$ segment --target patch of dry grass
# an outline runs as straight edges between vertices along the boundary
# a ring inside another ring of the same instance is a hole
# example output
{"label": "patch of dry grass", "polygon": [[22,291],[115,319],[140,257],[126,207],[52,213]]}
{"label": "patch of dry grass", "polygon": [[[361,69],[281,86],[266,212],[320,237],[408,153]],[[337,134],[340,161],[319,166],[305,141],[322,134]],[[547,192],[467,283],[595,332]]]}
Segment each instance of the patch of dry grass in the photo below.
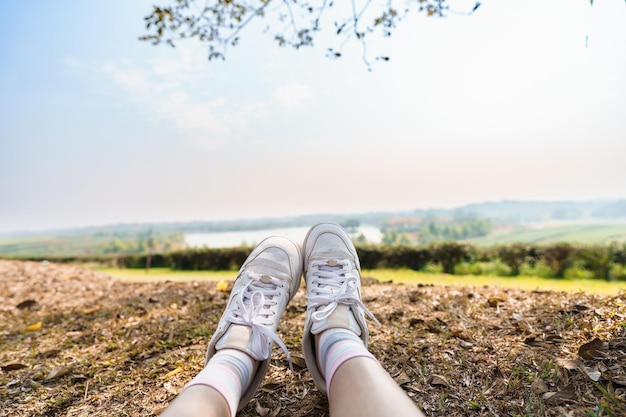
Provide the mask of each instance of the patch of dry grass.
{"label": "patch of dry grass", "polygon": [[[626,416],[626,293],[611,296],[477,287],[380,284],[372,278],[364,278],[364,301],[384,325],[370,325],[372,352],[427,415],[466,416],[562,416]],[[228,293],[217,291],[215,282],[168,282],[120,283],[105,275],[77,267],[0,260],[0,416],[82,416],[100,414],[123,416],[152,415],[164,407],[204,365],[204,349],[228,299]],[[295,373],[288,371],[283,353],[277,350],[262,389],[239,415],[245,416],[268,415],[274,412],[279,416],[327,416],[327,400],[316,390],[307,370],[298,364],[306,302],[302,289],[289,305],[278,332],[296,359]]]}

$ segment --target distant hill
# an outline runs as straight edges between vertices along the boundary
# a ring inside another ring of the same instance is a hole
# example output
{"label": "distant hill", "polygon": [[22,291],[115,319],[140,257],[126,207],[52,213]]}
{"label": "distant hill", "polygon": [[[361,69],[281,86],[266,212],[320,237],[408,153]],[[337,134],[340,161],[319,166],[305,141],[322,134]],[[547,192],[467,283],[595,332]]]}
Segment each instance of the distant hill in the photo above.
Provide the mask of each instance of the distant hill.
{"label": "distant hill", "polygon": [[514,201],[488,202],[463,206],[454,211],[472,214],[478,217],[487,218],[493,221],[504,221],[514,223],[543,222],[554,221],[605,221],[626,220],[626,200],[593,200],[595,201],[579,202],[567,201],[545,202],[540,201],[532,202]]}
{"label": "distant hill", "polygon": [[69,229],[19,233],[0,233],[5,238],[48,236],[131,236],[152,230],[157,230],[164,233],[192,233],[238,231],[308,226],[323,221],[332,221],[342,224],[350,223],[356,221],[361,224],[381,227],[383,223],[393,218],[440,218],[473,217],[487,219],[494,223],[521,224],[561,221],[620,223],[626,222],[626,200],[595,200],[586,202],[564,201],[547,202],[543,201],[508,201],[476,203],[449,209],[438,208],[379,212],[368,212],[344,214],[316,214],[290,217],[205,221],[148,223],[131,223]]}

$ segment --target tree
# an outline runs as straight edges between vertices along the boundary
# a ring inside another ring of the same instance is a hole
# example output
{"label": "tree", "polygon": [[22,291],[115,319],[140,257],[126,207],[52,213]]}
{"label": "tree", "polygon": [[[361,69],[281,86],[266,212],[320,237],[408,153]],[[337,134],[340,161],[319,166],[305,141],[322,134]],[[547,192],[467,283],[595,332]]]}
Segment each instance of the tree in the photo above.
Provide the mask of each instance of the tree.
{"label": "tree", "polygon": [[454,274],[456,265],[460,262],[468,258],[470,252],[470,248],[468,245],[451,241],[447,241],[431,245],[431,250],[434,260],[442,265],[443,272],[449,274]]}
{"label": "tree", "polygon": [[501,261],[511,268],[511,276],[515,276],[519,275],[521,265],[531,256],[532,250],[531,245],[523,243],[515,243],[508,245],[501,245],[496,248],[497,255]]}
{"label": "tree", "polygon": [[550,267],[556,277],[561,278],[564,276],[565,271],[572,263],[574,254],[577,249],[569,243],[563,242],[565,243],[557,243],[544,247],[541,252],[541,257]]}
{"label": "tree", "polygon": [[[164,6],[153,6],[152,12],[145,17],[147,33],[139,38],[145,41],[173,46],[181,39],[192,38],[208,43],[208,59],[224,58],[228,47],[238,45],[242,31],[252,23],[262,21],[264,25],[263,31],[273,37],[279,46],[288,46],[297,49],[307,46],[312,46],[322,31],[332,31],[337,37],[336,46],[327,47],[327,57],[338,58],[342,56],[344,45],[353,40],[360,44],[363,60],[369,68],[370,63],[367,51],[367,41],[372,36],[390,37],[397,26],[413,9],[431,16],[443,17],[452,12],[471,14],[481,5],[477,0],[470,11],[457,11],[450,8],[447,0],[353,0],[349,2],[337,2],[331,0],[162,0],[170,3]],[[375,60],[389,60],[388,56],[378,55]]]}

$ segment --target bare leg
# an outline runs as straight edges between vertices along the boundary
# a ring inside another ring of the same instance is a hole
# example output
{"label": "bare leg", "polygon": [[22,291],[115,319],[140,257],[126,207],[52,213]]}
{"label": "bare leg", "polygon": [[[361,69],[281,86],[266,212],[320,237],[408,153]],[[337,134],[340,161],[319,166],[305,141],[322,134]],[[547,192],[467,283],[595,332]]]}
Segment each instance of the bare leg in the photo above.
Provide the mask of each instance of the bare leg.
{"label": "bare leg", "polygon": [[347,361],[341,365],[335,374],[331,382],[329,395],[330,415],[334,416],[349,417],[408,416],[421,417],[425,416],[414,403],[381,366],[378,362],[362,357],[357,357]]}
{"label": "bare leg", "polygon": [[272,344],[276,341],[288,356],[287,349],[276,333],[278,322],[287,304],[297,291],[301,280],[302,262],[299,246],[287,238],[271,237],[261,242],[246,259],[234,284],[227,306],[209,343],[205,368],[198,373],[166,410],[161,415],[167,417],[235,417],[236,412],[244,407],[253,396],[269,367]]}
{"label": "bare leg", "polygon": [[328,395],[331,417],[368,417],[393,416],[424,417],[423,413],[383,368],[367,349],[369,335],[365,318],[366,314],[379,324],[374,315],[366,308],[361,299],[360,267],[357,252],[348,235],[338,224],[320,223],[309,230],[303,246],[308,305],[303,338],[303,350],[307,366],[318,389]]}
{"label": "bare leg", "polygon": [[201,385],[194,385],[184,390],[160,416],[163,417],[196,417],[201,415],[208,417],[230,417],[230,411],[227,403],[224,397],[217,391],[209,386]]}

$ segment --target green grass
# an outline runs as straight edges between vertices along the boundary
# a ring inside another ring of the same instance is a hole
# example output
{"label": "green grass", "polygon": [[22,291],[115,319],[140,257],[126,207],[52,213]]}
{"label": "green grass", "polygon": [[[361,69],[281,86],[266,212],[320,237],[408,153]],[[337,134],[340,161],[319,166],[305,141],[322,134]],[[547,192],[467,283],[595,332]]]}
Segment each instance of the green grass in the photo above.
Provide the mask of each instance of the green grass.
{"label": "green grass", "polygon": [[[375,269],[375,270],[362,270],[363,277],[372,277],[382,281],[391,281],[410,285],[425,284],[459,286],[494,286],[504,288],[515,288],[527,290],[548,290],[572,292],[583,292],[609,295],[613,295],[626,290],[626,282],[610,282],[602,280],[588,279],[554,279],[524,276],[514,277],[503,277],[480,275],[450,275],[439,273],[428,273],[415,271],[407,269]],[[91,269],[106,273],[116,279],[127,282],[170,281],[179,282],[235,280],[238,271],[177,271],[165,268],[154,268],[147,272],[142,269],[124,269],[93,267]]]}
{"label": "green grass", "polygon": [[468,241],[479,245],[488,246],[496,244],[504,244],[518,242],[539,243],[544,244],[557,242],[588,243],[606,243],[614,241],[626,241],[626,224],[611,225],[603,224],[563,224],[559,225],[546,225],[535,228],[527,227],[506,231],[497,232],[480,238],[469,239]]}
{"label": "green grass", "polygon": [[626,281],[608,281],[596,279],[567,279],[545,278],[533,276],[504,277],[484,275],[451,275],[440,273],[428,273],[415,271],[407,269],[378,269],[374,270],[362,270],[362,277],[373,277],[381,281],[387,281],[391,280],[396,283],[411,284],[421,283],[425,284],[459,286],[492,286],[504,288],[514,288],[532,291],[537,290],[547,290],[571,292],[583,292],[608,295],[613,295],[626,290]]}

